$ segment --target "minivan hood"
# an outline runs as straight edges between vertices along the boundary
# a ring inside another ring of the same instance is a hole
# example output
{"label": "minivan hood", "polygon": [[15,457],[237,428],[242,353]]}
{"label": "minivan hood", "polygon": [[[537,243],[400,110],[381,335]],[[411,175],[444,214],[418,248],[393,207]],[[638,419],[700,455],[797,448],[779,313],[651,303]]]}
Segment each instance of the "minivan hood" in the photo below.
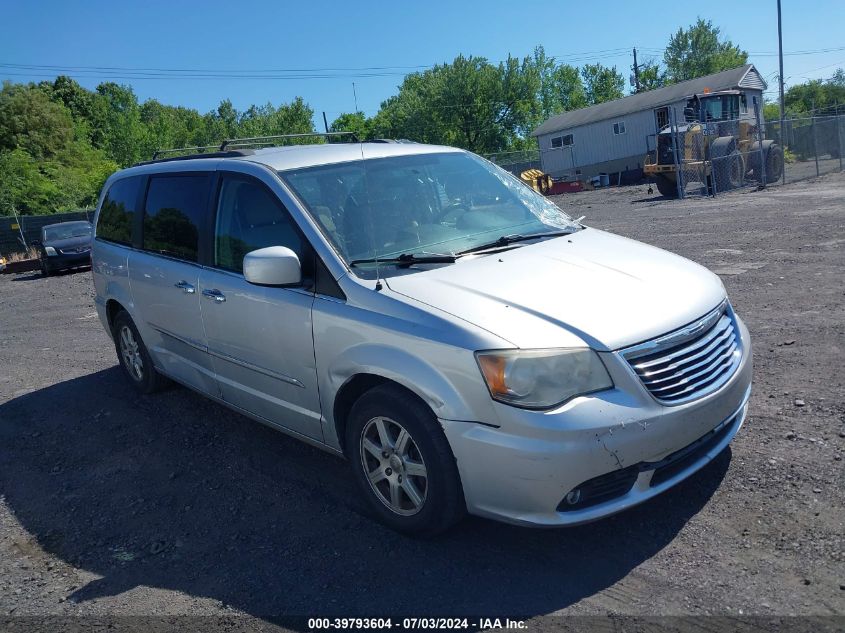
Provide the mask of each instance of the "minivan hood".
{"label": "minivan hood", "polygon": [[455,264],[387,278],[386,282],[390,289],[472,323],[522,348],[564,347],[589,345],[597,350],[614,350],[653,338],[689,323],[717,306],[725,297],[724,287],[717,276],[696,263],[663,250],[592,228],[586,228],[573,234],[491,254],[459,259]]}

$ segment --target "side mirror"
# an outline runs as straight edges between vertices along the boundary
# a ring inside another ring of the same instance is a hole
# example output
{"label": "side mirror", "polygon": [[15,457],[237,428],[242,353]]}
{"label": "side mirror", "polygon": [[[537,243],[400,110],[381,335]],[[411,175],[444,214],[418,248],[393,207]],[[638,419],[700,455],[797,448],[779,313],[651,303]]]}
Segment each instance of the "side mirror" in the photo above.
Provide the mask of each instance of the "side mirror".
{"label": "side mirror", "polygon": [[290,248],[279,246],[272,246],[255,250],[246,254],[243,261],[243,271],[245,279],[251,284],[270,286],[289,286],[301,283],[301,266],[297,255]]}
{"label": "side mirror", "polygon": [[684,115],[686,120],[691,121],[695,120],[697,114],[693,108],[689,107],[685,108],[684,109]]}

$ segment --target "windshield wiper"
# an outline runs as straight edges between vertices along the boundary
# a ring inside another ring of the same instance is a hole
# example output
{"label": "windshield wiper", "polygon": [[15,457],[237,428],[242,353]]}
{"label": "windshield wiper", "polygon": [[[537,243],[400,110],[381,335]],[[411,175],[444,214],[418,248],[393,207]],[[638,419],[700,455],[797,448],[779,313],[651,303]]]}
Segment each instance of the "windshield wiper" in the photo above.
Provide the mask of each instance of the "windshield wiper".
{"label": "windshield wiper", "polygon": [[458,252],[457,256],[483,251],[490,249],[505,247],[515,243],[547,237],[555,237],[568,235],[574,232],[569,230],[547,232],[530,234],[518,234],[504,235],[492,242],[475,246],[471,248]]}
{"label": "windshield wiper", "polygon": [[377,263],[401,267],[405,267],[417,264],[440,263],[453,263],[457,260],[457,255],[444,254],[416,255],[412,253],[403,253],[394,257],[377,257],[353,260],[348,264],[351,266],[357,266],[362,264]]}

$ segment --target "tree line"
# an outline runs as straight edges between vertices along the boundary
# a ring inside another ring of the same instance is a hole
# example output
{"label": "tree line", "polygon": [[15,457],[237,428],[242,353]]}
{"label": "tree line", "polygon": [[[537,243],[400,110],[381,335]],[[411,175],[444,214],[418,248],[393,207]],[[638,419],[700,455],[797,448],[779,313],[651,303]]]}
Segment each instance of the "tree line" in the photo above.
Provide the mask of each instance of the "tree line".
{"label": "tree line", "polygon": [[[59,76],[54,80],[27,84],[4,82],[0,95],[0,215],[49,213],[92,207],[106,178],[117,169],[151,158],[155,149],[217,145],[226,138],[313,132],[315,111],[299,96],[289,103],[256,105],[239,112],[227,98],[205,115],[188,107],[165,105],[152,98],[141,103],[130,87],[106,81],[90,91],[69,77]],[[462,147],[481,154],[535,148],[537,143],[529,134],[539,124],[554,114],[624,97],[627,79],[617,68],[595,63],[577,67],[548,55],[541,46],[528,55],[494,63],[482,57],[460,55],[452,61],[405,76],[394,95],[385,100],[372,118],[358,112],[340,114],[331,124],[331,131],[351,131],[362,139],[397,138]],[[710,21],[701,20],[671,35],[661,60],[646,60],[639,68],[639,90],[648,90],[747,63],[747,53],[725,38]],[[827,82],[810,83],[806,87],[794,86],[786,97],[787,104],[802,109],[807,102],[820,106],[839,98]]]}

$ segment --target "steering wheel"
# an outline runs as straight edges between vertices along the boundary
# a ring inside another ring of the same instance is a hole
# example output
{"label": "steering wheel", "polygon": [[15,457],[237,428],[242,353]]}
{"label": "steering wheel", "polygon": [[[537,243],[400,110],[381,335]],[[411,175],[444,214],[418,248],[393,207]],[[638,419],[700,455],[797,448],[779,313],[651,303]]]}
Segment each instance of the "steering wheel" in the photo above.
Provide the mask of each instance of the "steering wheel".
{"label": "steering wheel", "polygon": [[[468,209],[463,202],[455,202],[447,206],[434,218],[436,223],[441,225],[454,227],[456,224],[459,217],[468,211]],[[451,219],[446,219],[450,217],[451,215]]]}

